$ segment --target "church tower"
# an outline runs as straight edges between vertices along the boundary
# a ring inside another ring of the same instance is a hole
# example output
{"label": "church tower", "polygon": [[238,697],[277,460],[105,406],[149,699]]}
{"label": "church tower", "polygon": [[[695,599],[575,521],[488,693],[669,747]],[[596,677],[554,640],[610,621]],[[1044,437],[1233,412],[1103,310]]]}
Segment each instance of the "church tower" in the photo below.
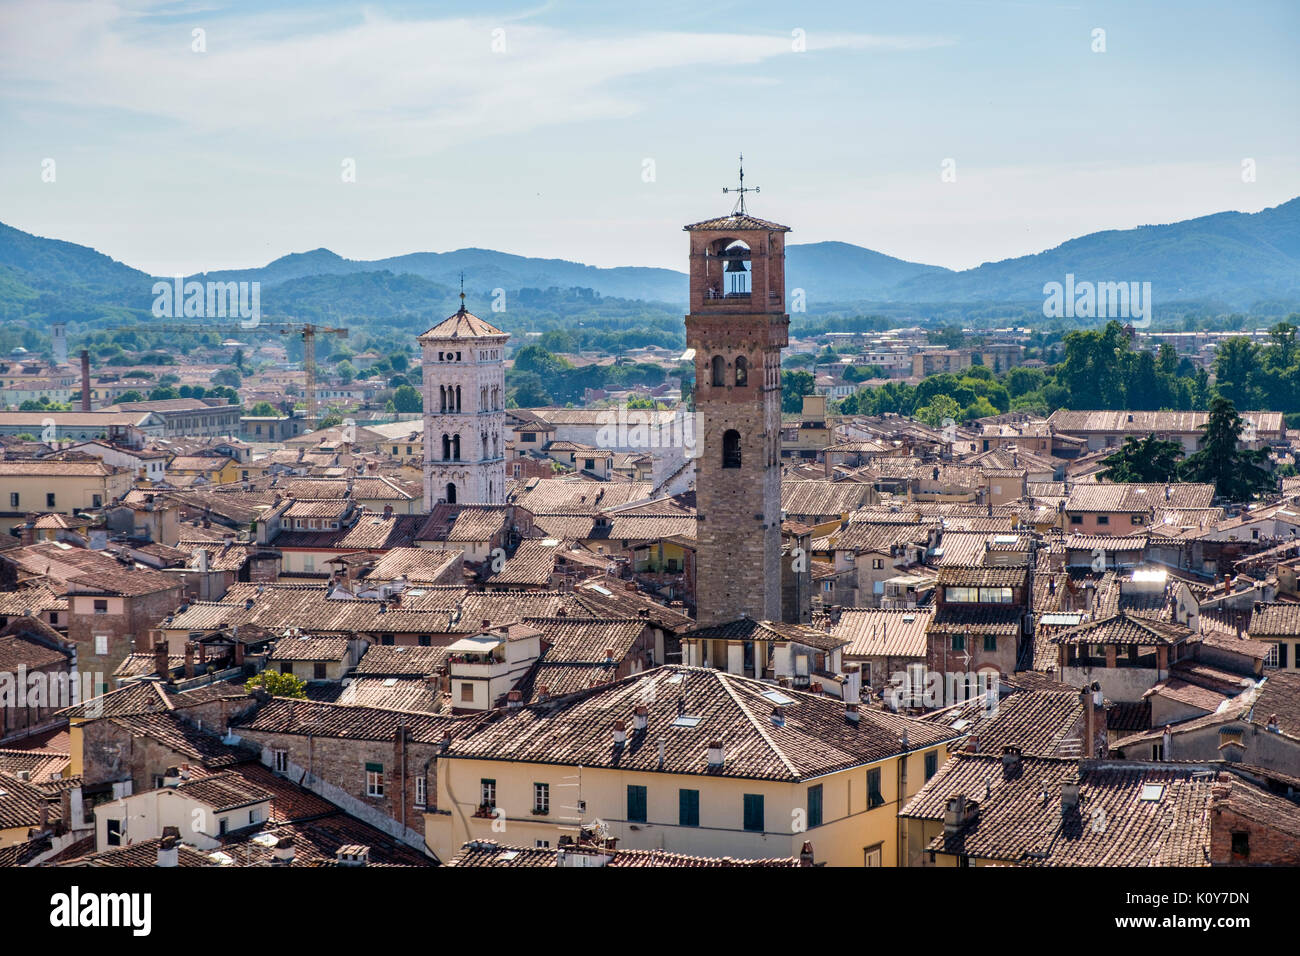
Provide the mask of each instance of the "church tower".
{"label": "church tower", "polygon": [[697,562],[697,626],[706,627],[746,616],[755,620],[781,621],[781,478],[780,455],[781,401],[781,349],[787,345],[789,318],[785,311],[784,244],[788,227],[747,215],[744,202],[745,192],[742,166],[740,199],[731,215],[684,226],[690,237],[690,314],[685,317],[688,348],[694,349],[698,455],[695,463],[698,519]]}
{"label": "church tower", "polygon": [[424,429],[424,508],[427,512],[440,502],[502,504],[505,499],[505,419],[504,346],[510,335],[465,310],[463,290],[458,311],[419,337],[422,353]]}

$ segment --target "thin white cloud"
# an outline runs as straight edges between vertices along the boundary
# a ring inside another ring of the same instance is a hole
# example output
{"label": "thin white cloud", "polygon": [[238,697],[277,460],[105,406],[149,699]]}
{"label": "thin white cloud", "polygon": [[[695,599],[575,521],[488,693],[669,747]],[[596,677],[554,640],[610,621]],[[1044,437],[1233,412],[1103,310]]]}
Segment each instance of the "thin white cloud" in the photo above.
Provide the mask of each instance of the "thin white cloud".
{"label": "thin white cloud", "polygon": [[[657,74],[699,66],[742,67],[793,54],[790,36],[729,33],[636,33],[578,34],[520,19],[479,17],[436,20],[396,20],[371,10],[346,23],[324,24],[319,14],[228,17],[199,10],[153,18],[112,3],[70,4],[56,1],[0,10],[0,78],[19,102],[116,110],[202,135],[268,136],[282,140],[329,136],[383,136],[393,153],[440,149],[450,132],[460,137],[510,134],[556,124],[627,117],[656,92]],[[806,37],[807,50],[921,50],[951,42],[940,37],[814,33]],[[190,30],[205,29],[207,53],[192,52]]]}

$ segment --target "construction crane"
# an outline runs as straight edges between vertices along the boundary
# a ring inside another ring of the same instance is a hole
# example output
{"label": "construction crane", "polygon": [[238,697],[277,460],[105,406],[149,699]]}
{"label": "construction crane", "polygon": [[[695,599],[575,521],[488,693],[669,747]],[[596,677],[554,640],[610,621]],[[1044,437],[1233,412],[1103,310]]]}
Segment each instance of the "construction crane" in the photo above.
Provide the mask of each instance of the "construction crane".
{"label": "construction crane", "polygon": [[316,386],[317,366],[315,348],[317,334],[335,335],[341,338],[348,338],[349,329],[320,326],[310,323],[273,323],[247,328],[242,325],[220,326],[171,322],[112,327],[106,331],[115,332],[147,332],[177,334],[195,334],[214,333],[222,335],[246,335],[262,333],[300,336],[304,344],[303,365],[305,376],[305,399],[307,416],[313,423],[317,417]]}

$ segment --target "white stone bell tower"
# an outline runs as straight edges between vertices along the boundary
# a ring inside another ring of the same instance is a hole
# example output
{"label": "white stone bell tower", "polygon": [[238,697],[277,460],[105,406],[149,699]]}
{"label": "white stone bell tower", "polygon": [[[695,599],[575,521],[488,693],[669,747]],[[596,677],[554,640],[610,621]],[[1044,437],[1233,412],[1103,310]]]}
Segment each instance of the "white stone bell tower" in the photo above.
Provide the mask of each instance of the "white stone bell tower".
{"label": "white stone bell tower", "polygon": [[504,349],[509,335],[465,310],[462,291],[460,310],[419,337],[422,353],[424,425],[424,507],[427,512],[440,502],[502,504],[505,499],[505,416]]}

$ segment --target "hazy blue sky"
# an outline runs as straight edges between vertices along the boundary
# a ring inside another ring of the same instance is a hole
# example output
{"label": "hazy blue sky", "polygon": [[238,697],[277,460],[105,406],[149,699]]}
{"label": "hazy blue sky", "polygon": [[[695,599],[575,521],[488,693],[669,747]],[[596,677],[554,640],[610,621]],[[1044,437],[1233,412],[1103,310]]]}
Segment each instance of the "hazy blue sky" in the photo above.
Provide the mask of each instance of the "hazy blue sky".
{"label": "hazy blue sky", "polygon": [[[259,265],[286,253],[324,247],[354,259],[476,246],[598,264],[685,267],[683,224],[730,209],[719,188],[734,179],[737,152],[745,152],[748,181],[763,188],[750,210],[793,226],[792,241],[844,240],[904,258],[957,268],[1042,250],[1085,232],[1177,220],[1227,209],[1255,211],[1300,195],[1300,4],[1294,1],[1057,3],[939,0],[827,3],[700,2],[402,3],[13,2],[0,2],[0,221],[37,234],[83,243],[154,274]],[[343,160],[356,160],[356,182],[342,182]],[[194,29],[205,30],[206,53],[192,51]],[[1256,161],[1256,182],[1241,181],[1246,158]],[[955,161],[956,182],[940,179],[945,159]],[[45,159],[55,160],[55,182],[40,179]],[[1096,28],[1105,29],[1105,52],[1092,52]]]}

